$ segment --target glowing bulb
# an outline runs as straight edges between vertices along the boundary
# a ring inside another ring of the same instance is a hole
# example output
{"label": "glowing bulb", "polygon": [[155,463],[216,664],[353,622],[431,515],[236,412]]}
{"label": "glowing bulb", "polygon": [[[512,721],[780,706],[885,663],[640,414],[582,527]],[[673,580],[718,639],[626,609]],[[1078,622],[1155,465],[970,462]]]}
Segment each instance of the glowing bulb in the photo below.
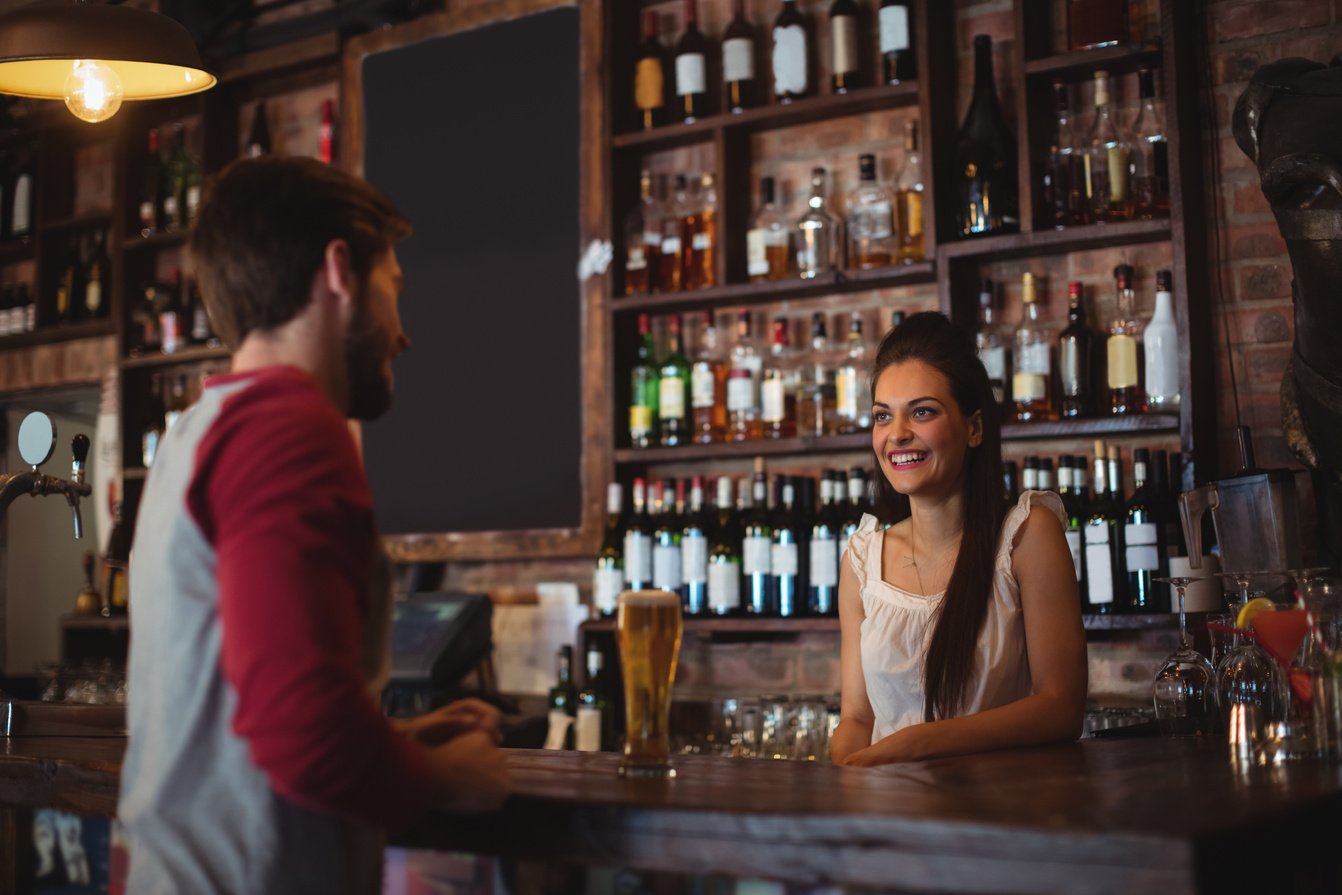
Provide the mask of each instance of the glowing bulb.
{"label": "glowing bulb", "polygon": [[93,60],[78,60],[64,84],[65,102],[71,113],[82,120],[92,123],[103,121],[113,116],[122,105],[123,91],[121,80],[115,71],[106,65]]}

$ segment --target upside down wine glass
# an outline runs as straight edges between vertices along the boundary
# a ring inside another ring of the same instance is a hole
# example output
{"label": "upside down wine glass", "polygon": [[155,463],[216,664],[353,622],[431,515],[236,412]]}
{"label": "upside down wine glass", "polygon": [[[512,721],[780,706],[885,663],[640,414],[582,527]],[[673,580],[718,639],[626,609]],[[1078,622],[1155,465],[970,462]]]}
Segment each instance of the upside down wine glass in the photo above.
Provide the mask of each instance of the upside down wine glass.
{"label": "upside down wine glass", "polygon": [[1193,649],[1187,635],[1185,608],[1186,587],[1196,579],[1186,576],[1167,576],[1152,579],[1174,586],[1177,594],[1180,638],[1178,648],[1166,660],[1153,681],[1153,701],[1156,720],[1163,734],[1170,736],[1194,736],[1208,734],[1214,729],[1216,716],[1215,672],[1208,659]]}

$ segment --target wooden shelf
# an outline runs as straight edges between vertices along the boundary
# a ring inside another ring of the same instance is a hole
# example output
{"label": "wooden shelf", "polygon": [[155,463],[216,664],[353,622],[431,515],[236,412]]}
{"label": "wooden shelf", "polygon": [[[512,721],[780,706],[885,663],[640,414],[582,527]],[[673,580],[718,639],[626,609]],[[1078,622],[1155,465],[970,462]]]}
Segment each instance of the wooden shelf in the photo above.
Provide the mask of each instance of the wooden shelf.
{"label": "wooden shelf", "polygon": [[718,128],[757,131],[776,129],[872,111],[918,104],[918,86],[916,81],[897,85],[884,85],[857,89],[841,95],[827,95],[803,99],[784,104],[770,104],[734,113],[711,115],[691,123],[670,124],[659,128],[616,135],[611,141],[615,150],[635,149],[643,152],[674,147],[711,139]]}
{"label": "wooden shelf", "polygon": [[110,226],[111,222],[111,211],[100,211],[71,216],[42,223],[38,229],[43,233],[48,233],[87,227]]}
{"label": "wooden shelf", "polygon": [[35,245],[33,239],[8,241],[0,243],[0,264],[10,264],[27,260],[33,257],[35,253]]}
{"label": "wooden shelf", "polygon": [[130,235],[126,237],[123,243],[123,251],[129,252],[155,250],[167,248],[173,248],[186,244],[187,232],[183,230],[157,233],[148,237]]}
{"label": "wooden shelf", "polygon": [[772,440],[766,439],[741,442],[728,442],[675,447],[625,448],[615,450],[616,466],[638,466],[659,463],[743,457],[830,453],[866,450],[870,444],[870,436],[866,431],[853,434]]}
{"label": "wooden shelf", "polygon": [[122,631],[129,630],[129,621],[127,616],[116,616],[112,617],[96,616],[67,615],[62,617],[61,622],[62,628],[67,629]]}
{"label": "wooden shelf", "polygon": [[14,348],[52,344],[111,335],[116,334],[116,326],[111,320],[99,320],[62,326],[41,327],[32,332],[0,337],[0,351]]}
{"label": "wooden shelf", "polygon": [[1111,435],[1130,433],[1179,433],[1179,416],[1172,414],[1142,414],[1128,416],[1085,418],[1025,423],[1010,423],[1003,426],[1003,441],[1024,441],[1046,439]]}
{"label": "wooden shelf", "polygon": [[1147,67],[1159,66],[1161,61],[1161,48],[1158,42],[1134,44],[1070,52],[1026,61],[1024,67],[1025,76],[1049,76],[1054,79],[1069,81],[1084,80],[1094,76],[1096,71],[1106,71],[1113,75],[1125,74]]}
{"label": "wooden shelf", "polygon": [[622,297],[612,300],[612,310],[616,314],[678,311],[758,304],[934,282],[936,277],[935,265],[931,260],[895,267],[853,271],[840,271],[826,277],[809,280],[796,279],[735,284],[691,291]]}
{"label": "wooden shelf", "polygon": [[231,351],[225,347],[210,347],[198,346],[183,349],[171,354],[154,354],[122,359],[121,366],[125,369],[134,369],[166,366],[231,357]]}
{"label": "wooden shelf", "polygon": [[1171,228],[1169,219],[1117,222],[1049,230],[1044,230],[971,239],[942,244],[938,248],[938,259],[960,259],[964,258],[1003,259],[1038,255],[1059,254],[1137,244],[1171,240]]}
{"label": "wooden shelf", "polygon": [[[737,634],[757,633],[776,634],[795,634],[811,632],[839,632],[839,619],[834,617],[795,618],[731,617],[726,618],[685,616],[683,622],[685,633],[712,634],[718,633]],[[582,622],[580,630],[586,632],[615,632],[615,618],[600,618]]]}
{"label": "wooden shelf", "polygon": [[147,478],[148,470],[142,467],[124,467],[122,470],[122,477],[123,481],[142,481]]}

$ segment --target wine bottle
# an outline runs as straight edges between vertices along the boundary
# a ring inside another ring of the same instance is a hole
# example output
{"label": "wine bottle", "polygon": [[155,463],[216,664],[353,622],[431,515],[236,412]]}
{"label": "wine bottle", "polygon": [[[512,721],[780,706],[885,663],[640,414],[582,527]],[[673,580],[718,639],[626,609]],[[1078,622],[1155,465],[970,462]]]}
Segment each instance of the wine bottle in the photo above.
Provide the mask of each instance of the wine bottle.
{"label": "wine bottle", "polygon": [[593,607],[602,616],[613,616],[616,612],[618,594],[624,587],[623,552],[623,491],[620,482],[610,482],[607,491],[607,518],[593,576]]}
{"label": "wine bottle", "polygon": [[586,752],[609,751],[613,749],[615,741],[614,708],[608,695],[608,688],[604,671],[604,655],[599,646],[589,645],[586,657],[586,678],[584,688],[577,693],[574,746],[577,751]]}
{"label": "wine bottle", "polygon": [[708,42],[698,28],[696,0],[685,0],[685,17],[684,30],[677,44],[675,59],[676,89],[678,110],[684,122],[692,122],[707,114],[707,61]]}
{"label": "wine bottle", "polygon": [[742,537],[733,504],[732,479],[726,475],[717,480],[716,506],[717,518],[711,537],[708,564],[708,586],[707,601],[710,614],[720,616],[734,615],[740,610],[742,571],[741,553]]}
{"label": "wine bottle", "polygon": [[271,138],[265,99],[259,99],[255,107],[246,146],[245,154],[246,158],[255,158],[270,154],[271,150]]}
{"label": "wine bottle", "polygon": [[1153,577],[1167,574],[1168,568],[1162,530],[1157,517],[1156,496],[1149,482],[1150,451],[1145,448],[1137,448],[1133,454],[1134,493],[1127,500],[1124,533],[1127,592],[1131,611],[1142,613],[1165,612],[1169,610],[1168,589],[1153,581]]}
{"label": "wine bottle", "polygon": [[1093,482],[1094,494],[1084,531],[1085,561],[1087,588],[1085,594],[1084,611],[1095,614],[1110,614],[1116,611],[1116,598],[1121,592],[1117,573],[1116,552],[1118,540],[1118,508],[1113,506],[1106,485],[1108,481],[1107,460],[1104,441],[1096,441]]}
{"label": "wine bottle", "polygon": [[810,89],[809,65],[810,51],[805,20],[797,10],[795,0],[783,0],[781,9],[774,23],[772,35],[773,50],[772,59],[775,98],[781,103],[789,103],[794,100],[806,96]]}
{"label": "wine bottle", "polygon": [[36,152],[29,148],[21,156],[15,168],[10,194],[8,238],[17,241],[28,241],[33,234],[36,193]]}
{"label": "wine bottle", "polygon": [[683,583],[683,560],[681,544],[682,525],[675,509],[675,486],[680,483],[657,482],[654,488],[653,512],[652,559],[653,566],[652,583],[653,588],[679,594]]}
{"label": "wine bottle", "polygon": [[1134,307],[1135,295],[1132,285],[1134,271],[1131,265],[1121,264],[1114,271],[1117,295],[1116,313],[1109,325],[1106,343],[1107,378],[1111,413],[1115,415],[1141,414],[1147,411],[1145,396],[1139,380],[1138,341]]}
{"label": "wine bottle", "polygon": [[688,362],[683,351],[680,315],[671,315],[668,320],[667,353],[660,361],[657,409],[658,426],[661,445],[670,447],[690,443],[690,423],[687,404],[690,375]]}
{"label": "wine bottle", "polygon": [[336,148],[335,113],[335,101],[331,99],[323,100],[319,129],[318,142],[318,160],[328,165],[334,163]]}
{"label": "wine bottle", "polygon": [[163,211],[163,203],[166,180],[166,168],[162,161],[158,128],[152,128],[148,131],[146,156],[143,163],[139,210],[140,233],[142,237],[151,237],[164,228]]}
{"label": "wine bottle", "polygon": [[757,458],[751,489],[740,508],[742,524],[742,568],[744,579],[743,603],[747,613],[757,616],[772,616],[777,614],[771,570],[772,528],[768,502],[768,483],[762,460]]}
{"label": "wine bottle", "polygon": [[[1060,456],[1058,469],[1059,491],[1067,518],[1065,537],[1071,554],[1080,597],[1084,601],[1086,592],[1084,563],[1083,532],[1087,520],[1086,503],[1088,499],[1079,483],[1083,479],[1077,475],[1077,466],[1072,455]],[[1084,459],[1079,465],[1084,474]]]}
{"label": "wine bottle", "polygon": [[549,690],[548,707],[549,731],[546,738],[545,748],[553,750],[572,749],[574,745],[573,722],[576,716],[577,702],[577,693],[573,683],[572,669],[573,665],[573,650],[571,646],[563,645],[556,654],[557,676],[556,684]]}
{"label": "wine bottle", "polygon": [[654,348],[650,320],[646,313],[638,316],[639,341],[636,362],[631,371],[631,386],[629,410],[629,434],[631,447],[651,447],[656,439],[656,421],[658,414],[658,400],[660,389],[660,378],[654,366]]}
{"label": "wine bottle", "polygon": [[738,314],[737,337],[731,353],[727,387],[727,436],[729,441],[741,441],[757,439],[762,436],[760,413],[759,386],[762,367],[762,359],[756,347],[752,331],[752,317],[750,311],[743,309]]}
{"label": "wine bottle", "polygon": [[1086,324],[1082,285],[1078,280],[1068,283],[1068,325],[1059,336],[1058,343],[1059,368],[1061,384],[1060,415],[1065,418],[1073,418],[1087,415],[1091,407],[1092,335]]}
{"label": "wine bottle", "polygon": [[847,552],[851,538],[859,528],[863,514],[866,512],[865,500],[866,484],[864,471],[859,467],[852,467],[842,481],[848,499],[842,510],[842,524],[840,530],[841,557]]}
{"label": "wine bottle", "polygon": [[664,50],[658,38],[658,18],[656,10],[648,9],[643,12],[642,42],[639,48],[635,64],[634,89],[635,104],[640,114],[642,129],[651,129],[664,123],[666,102],[666,63]]}
{"label": "wine bottle", "polygon": [[691,480],[687,510],[683,517],[681,536],[682,574],[682,600],[685,613],[689,615],[702,615],[708,612],[708,561],[709,551],[708,536],[711,526],[711,518],[705,506],[703,477],[696,475]]}
{"label": "wine bottle", "polygon": [[725,99],[725,108],[734,113],[750,108],[757,102],[757,80],[755,60],[756,32],[745,16],[744,0],[734,0],[734,14],[723,35],[723,72]]}
{"label": "wine bottle", "polygon": [[787,320],[776,318],[773,322],[773,335],[769,356],[762,363],[760,389],[761,419],[764,437],[772,439],[788,438],[796,436],[796,370],[795,353],[789,346]]}
{"label": "wine bottle", "polygon": [[957,139],[954,169],[957,227],[963,237],[1014,232],[1019,228],[1019,198],[1017,174],[1017,154],[1015,138],[1006,125],[996,91],[992,63],[992,41],[988,35],[977,35],[974,40],[975,60],[975,86],[972,100]]}
{"label": "wine bottle", "polygon": [[917,75],[916,56],[912,41],[911,12],[909,3],[904,0],[881,0],[879,11],[879,45],[882,58],[884,83],[895,84],[916,79]]}
{"label": "wine bottle", "polygon": [[831,61],[831,87],[834,94],[843,94],[859,86],[860,70],[858,46],[858,18],[859,10],[855,0],[833,0],[829,10]]}
{"label": "wine bottle", "polygon": [[804,538],[801,520],[796,511],[796,488],[790,476],[775,476],[781,497],[772,518],[771,529],[770,575],[777,615],[787,618],[798,617],[804,613],[806,594],[803,588],[806,581],[802,549]]}
{"label": "wine bottle", "polygon": [[643,590],[651,587],[653,567],[652,548],[652,530],[647,513],[647,501],[644,479],[635,477],[632,492],[632,511],[624,531],[623,551],[625,586],[628,590]]}
{"label": "wine bottle", "polygon": [[825,470],[819,483],[820,505],[811,526],[808,544],[808,581],[807,610],[812,616],[832,616],[837,614],[837,602],[839,567],[838,539],[842,520],[835,497],[836,476],[832,470]]}

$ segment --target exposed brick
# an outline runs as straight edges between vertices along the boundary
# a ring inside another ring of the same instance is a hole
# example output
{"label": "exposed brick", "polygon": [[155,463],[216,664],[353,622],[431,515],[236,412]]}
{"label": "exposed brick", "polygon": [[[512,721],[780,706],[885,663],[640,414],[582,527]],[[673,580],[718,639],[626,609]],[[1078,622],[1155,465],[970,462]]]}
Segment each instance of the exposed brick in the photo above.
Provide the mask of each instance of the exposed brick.
{"label": "exposed brick", "polygon": [[1239,260],[1263,258],[1279,258],[1286,255],[1286,246],[1275,223],[1256,223],[1230,226],[1227,231],[1227,241],[1230,257]]}
{"label": "exposed brick", "polygon": [[1250,385],[1268,385],[1275,388],[1279,386],[1291,349],[1290,344],[1275,344],[1271,345],[1256,345],[1246,346],[1243,351],[1245,378]]}
{"label": "exposed brick", "polygon": [[1249,47],[1240,47],[1215,53],[1213,57],[1213,66],[1214,74],[1213,83],[1219,85],[1236,82],[1247,82],[1256,70],[1266,62],[1274,58],[1266,55],[1262,46],[1251,46]]}
{"label": "exposed brick", "polygon": [[1258,182],[1252,182],[1234,187],[1232,206],[1234,214],[1257,214],[1270,213],[1271,209]]}
{"label": "exposed brick", "polygon": [[1211,33],[1216,43],[1252,36],[1262,36],[1329,24],[1332,17],[1331,0],[1273,0],[1266,2],[1251,1],[1239,5],[1214,8],[1211,18]]}
{"label": "exposed brick", "polygon": [[[1285,41],[1281,49],[1281,58],[1298,57],[1313,60],[1326,65],[1339,50],[1338,38],[1335,27],[1312,34]],[[1342,13],[1342,8],[1334,12],[1335,18]]]}
{"label": "exposed brick", "polygon": [[1285,263],[1244,265],[1239,271],[1237,296],[1240,300],[1253,301],[1282,298],[1290,299],[1292,274],[1289,265]]}
{"label": "exposed brick", "polygon": [[791,128],[780,132],[777,142],[778,151],[783,157],[811,156],[836,147],[860,144],[865,140],[865,122],[863,116],[849,116],[842,118]]}
{"label": "exposed brick", "polygon": [[[995,57],[999,54],[999,47],[1010,44],[1014,37],[1013,13],[1008,9],[1003,11],[971,17],[961,17],[957,29],[959,42],[958,46],[963,50],[972,50],[974,38],[980,34],[988,34],[994,43]],[[1006,58],[1000,57],[994,60],[999,84],[1004,70],[1001,66],[1005,64]]]}

